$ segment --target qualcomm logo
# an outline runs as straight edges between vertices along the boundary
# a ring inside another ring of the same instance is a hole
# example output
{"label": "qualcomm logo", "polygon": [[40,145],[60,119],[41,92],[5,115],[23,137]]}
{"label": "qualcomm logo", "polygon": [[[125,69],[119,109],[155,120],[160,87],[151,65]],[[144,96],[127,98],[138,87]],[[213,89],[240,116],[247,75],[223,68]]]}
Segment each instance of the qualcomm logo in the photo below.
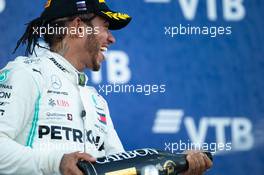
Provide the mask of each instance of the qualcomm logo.
{"label": "qualcomm logo", "polygon": [[5,10],[6,4],[5,0],[0,0],[0,13],[1,13]]}
{"label": "qualcomm logo", "polygon": [[198,122],[195,122],[194,118],[189,116],[184,117],[184,111],[175,109],[161,109],[157,111],[155,120],[152,128],[152,132],[156,134],[174,134],[186,131],[190,141],[193,143],[204,143],[208,139],[214,139],[216,143],[223,143],[232,142],[232,151],[244,151],[252,149],[254,143],[254,139],[252,131],[252,123],[248,118],[244,117],[237,117],[211,116],[203,117],[199,118]]}
{"label": "qualcomm logo", "polygon": [[[177,0],[177,1],[186,20],[194,20],[196,14],[201,14],[197,12],[197,10],[199,5],[203,6],[203,9],[206,9],[207,18],[212,21],[216,21],[218,17],[218,14],[223,14],[223,18],[227,21],[239,21],[243,19],[244,19],[246,12],[243,2],[245,0],[222,0],[221,2],[221,6],[218,1],[219,0]],[[143,0],[147,3],[171,3],[176,0]],[[222,8],[222,12],[219,12],[218,4]]]}

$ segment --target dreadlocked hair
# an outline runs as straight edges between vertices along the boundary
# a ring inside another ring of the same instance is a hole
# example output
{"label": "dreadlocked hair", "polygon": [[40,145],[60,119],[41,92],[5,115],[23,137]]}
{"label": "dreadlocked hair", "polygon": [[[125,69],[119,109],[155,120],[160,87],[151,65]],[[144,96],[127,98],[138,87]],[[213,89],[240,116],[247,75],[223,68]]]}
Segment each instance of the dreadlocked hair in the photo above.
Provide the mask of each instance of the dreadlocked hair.
{"label": "dreadlocked hair", "polygon": [[[36,45],[40,47],[45,48],[45,47],[39,45],[38,40],[39,42],[39,38],[43,38],[46,43],[48,44],[49,48],[53,48],[54,46],[62,41],[68,33],[69,32],[65,32],[65,30],[67,31],[68,24],[72,21],[77,17],[79,17],[83,22],[89,26],[92,26],[91,21],[91,20],[95,18],[97,16],[94,14],[80,14],[72,16],[60,18],[47,22],[43,19],[40,17],[28,23],[25,32],[22,36],[18,41],[13,53],[15,53],[17,49],[18,49],[20,45],[26,45],[25,56],[31,55],[35,52],[35,47]],[[43,29],[45,34],[42,35],[40,34]]]}
{"label": "dreadlocked hair", "polygon": [[32,21],[27,24],[26,23],[27,27],[25,32],[22,36],[18,41],[16,46],[13,52],[14,54],[21,44],[24,45],[27,43],[28,43],[26,47],[25,55],[32,54],[33,54],[35,45],[36,45],[40,36],[38,32],[37,34],[34,29],[36,29],[40,26],[42,26],[45,21],[44,21],[40,18],[38,18]]}

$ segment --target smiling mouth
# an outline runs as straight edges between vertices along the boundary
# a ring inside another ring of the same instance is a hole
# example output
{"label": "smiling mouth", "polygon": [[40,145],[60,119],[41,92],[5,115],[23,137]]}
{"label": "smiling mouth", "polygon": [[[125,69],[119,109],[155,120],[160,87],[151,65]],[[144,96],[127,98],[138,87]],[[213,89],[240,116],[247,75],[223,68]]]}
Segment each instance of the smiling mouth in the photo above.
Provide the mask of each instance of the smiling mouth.
{"label": "smiling mouth", "polygon": [[109,49],[106,47],[102,47],[99,49],[103,52],[105,52]]}
{"label": "smiling mouth", "polygon": [[106,58],[106,53],[108,49],[107,47],[103,47],[103,45],[100,49],[101,52],[104,57],[103,59],[105,60]]}
{"label": "smiling mouth", "polygon": [[103,46],[100,48],[100,52],[103,56],[102,60],[100,62],[106,59],[106,53],[108,49],[107,47],[103,47]]}

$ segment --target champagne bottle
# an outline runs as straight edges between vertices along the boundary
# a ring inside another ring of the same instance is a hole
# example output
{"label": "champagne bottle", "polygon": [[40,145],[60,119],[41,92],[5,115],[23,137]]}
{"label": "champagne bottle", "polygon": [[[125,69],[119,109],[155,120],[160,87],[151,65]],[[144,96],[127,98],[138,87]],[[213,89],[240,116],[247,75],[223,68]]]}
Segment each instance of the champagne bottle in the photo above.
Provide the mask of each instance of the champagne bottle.
{"label": "champagne bottle", "polygon": [[[77,165],[82,172],[86,175],[141,175],[144,167],[150,166],[155,167],[158,171],[158,175],[176,175],[188,169],[188,163],[186,159],[186,154],[173,154],[166,152],[154,149],[148,148],[141,149],[130,151],[124,152],[103,157],[97,159],[96,163],[92,163],[85,161],[78,161]],[[212,155],[209,153],[204,153],[209,157],[212,161]]]}

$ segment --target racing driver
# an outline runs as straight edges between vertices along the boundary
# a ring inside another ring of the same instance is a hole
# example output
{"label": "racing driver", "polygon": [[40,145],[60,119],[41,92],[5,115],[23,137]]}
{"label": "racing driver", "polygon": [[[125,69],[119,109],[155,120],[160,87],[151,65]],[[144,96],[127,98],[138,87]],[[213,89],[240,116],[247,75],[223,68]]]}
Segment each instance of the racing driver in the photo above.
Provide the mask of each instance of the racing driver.
{"label": "racing driver", "polygon": [[[104,0],[48,0],[41,15],[29,23],[24,34],[18,42],[16,49],[22,44],[26,44],[26,57],[18,57],[7,65],[0,73],[0,174],[31,175],[48,175],[52,174],[75,175],[81,175],[82,173],[75,164],[80,159],[93,162],[99,157],[124,151],[123,147],[113,126],[106,101],[101,97],[93,87],[85,86],[88,79],[83,72],[86,67],[97,72],[104,57],[103,53],[116,41],[110,30],[117,30],[126,26],[132,18],[127,14],[115,12],[109,9]],[[190,167],[187,174],[200,174],[211,166],[211,161],[205,156],[198,152],[190,151],[187,156]],[[35,47],[44,47],[38,44],[40,40],[44,40],[48,45],[41,54],[35,51]]]}

